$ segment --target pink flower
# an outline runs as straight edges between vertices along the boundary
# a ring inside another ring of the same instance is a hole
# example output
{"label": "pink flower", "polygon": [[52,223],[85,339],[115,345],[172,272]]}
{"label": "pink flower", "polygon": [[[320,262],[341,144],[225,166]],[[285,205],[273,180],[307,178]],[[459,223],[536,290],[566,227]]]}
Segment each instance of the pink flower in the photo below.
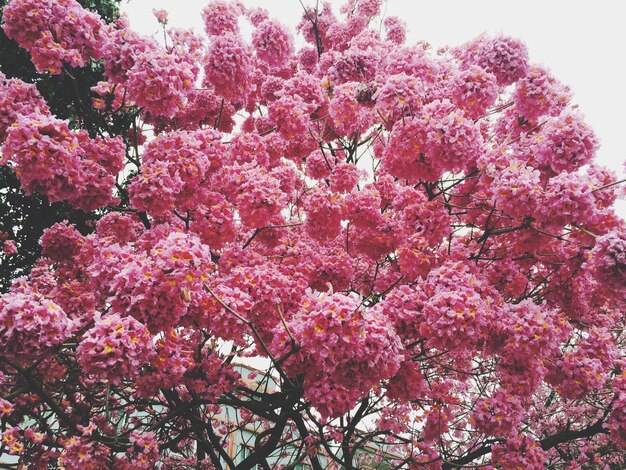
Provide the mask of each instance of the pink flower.
{"label": "pink flower", "polygon": [[160,23],[164,25],[168,24],[168,13],[167,11],[162,9],[158,10],[156,9],[152,9],[152,12],[155,17],[158,21]]}
{"label": "pink flower", "polygon": [[9,256],[17,253],[17,247],[14,240],[5,240],[3,243],[3,252],[5,256]]}
{"label": "pink flower", "polygon": [[[7,132],[13,123],[17,120],[19,116],[38,112],[45,115],[49,112],[48,106],[39,93],[36,87],[32,84],[28,84],[18,79],[7,79],[4,74],[0,73],[0,142],[3,142],[7,136]],[[2,159],[0,157],[0,164]]]}

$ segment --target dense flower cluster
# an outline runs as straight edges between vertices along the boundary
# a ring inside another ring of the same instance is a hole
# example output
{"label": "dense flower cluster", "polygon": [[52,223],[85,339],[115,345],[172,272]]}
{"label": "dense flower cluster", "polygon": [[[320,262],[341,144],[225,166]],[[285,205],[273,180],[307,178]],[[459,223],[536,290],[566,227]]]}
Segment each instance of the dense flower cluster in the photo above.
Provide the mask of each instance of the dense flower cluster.
{"label": "dense flower cluster", "polygon": [[593,250],[589,252],[590,264],[595,270],[601,281],[610,288],[622,291],[626,288],[626,236],[624,232],[619,233],[610,233],[597,239]]}
{"label": "dense flower cluster", "polygon": [[494,446],[493,452],[494,456],[494,461],[504,469],[511,470],[519,468],[523,468],[531,470],[540,470],[545,468],[546,456],[539,443],[531,437],[524,435],[508,438],[505,444]]}
{"label": "dense flower cluster", "polygon": [[514,395],[508,394],[503,389],[497,389],[490,397],[480,398],[475,405],[471,419],[473,425],[479,430],[487,435],[500,436],[507,436],[517,432],[517,427],[523,416],[523,409],[520,398]]}
{"label": "dense flower cluster", "polygon": [[192,57],[183,53],[176,54],[169,52],[160,51],[150,54],[144,54],[140,58],[128,72],[128,78],[125,84],[129,95],[136,105],[143,107],[146,111],[152,114],[172,117],[185,105],[187,97],[191,90],[198,72],[198,67],[194,63]]}
{"label": "dense flower cluster", "polygon": [[124,378],[128,377],[139,369],[143,363],[147,362],[151,359],[152,351],[152,336],[143,324],[131,317],[121,317],[115,314],[100,318],[96,318],[94,326],[85,333],[77,349],[78,359],[84,371],[98,380],[107,379],[114,383],[118,383]]}
{"label": "dense flower cluster", "polygon": [[3,28],[8,37],[15,40],[20,46],[30,52],[33,63],[39,72],[49,72],[53,74],[60,74],[65,63],[73,67],[83,67],[91,58],[98,59],[102,58],[100,44],[106,35],[105,24],[98,15],[86,10],[75,0],[29,0],[31,1],[10,2],[3,10]]}
{"label": "dense flower cluster", "polygon": [[217,95],[230,100],[242,99],[246,91],[253,65],[249,46],[244,43],[240,37],[234,34],[213,36],[209,49],[204,70],[205,74],[205,81],[213,87]]}
{"label": "dense flower cluster", "polygon": [[509,85],[523,78],[526,74],[528,66],[528,55],[526,46],[521,42],[512,38],[503,36],[492,38],[483,35],[465,45],[455,52],[463,61],[465,66],[478,65],[488,72],[494,74],[499,85]]}
{"label": "dense flower cluster", "polygon": [[[112,312],[125,316],[131,315],[148,327],[151,332],[155,333],[177,324],[181,317],[186,315],[191,303],[197,301],[203,290],[202,286],[208,275],[212,266],[209,249],[195,235],[173,232],[162,239],[142,240],[150,245],[128,258],[130,253],[122,254],[127,258],[123,267],[109,280],[108,289]],[[97,258],[91,263],[98,263]]]}
{"label": "dense flower cluster", "polygon": [[157,217],[175,209],[183,211],[195,208],[201,200],[199,196],[200,186],[210,172],[220,165],[219,154],[221,147],[218,141],[219,134],[211,130],[195,131],[161,135],[147,146],[140,175],[133,179],[129,189],[129,195],[135,207]]}
{"label": "dense flower cluster", "polygon": [[65,122],[45,114],[37,113],[19,117],[9,129],[3,149],[3,160],[13,162],[13,167],[27,193],[38,192],[48,197],[51,202],[67,200],[73,205],[84,210],[91,210],[111,202],[113,198],[114,177],[122,169],[125,152],[125,146],[121,138],[89,138],[86,131],[71,131]]}
{"label": "dense flower cluster", "polygon": [[48,349],[61,343],[71,335],[74,328],[72,323],[60,306],[36,292],[24,288],[3,296],[0,300],[0,350],[3,356],[8,359],[26,363]]}
{"label": "dense flower cluster", "polygon": [[7,79],[5,75],[0,72],[0,142],[5,141],[7,131],[21,115],[26,115],[38,112],[42,114],[47,114],[49,110],[47,105],[34,85],[26,83],[18,79]]}
{"label": "dense flower cluster", "polygon": [[452,99],[455,105],[464,110],[468,117],[473,119],[477,119],[485,115],[488,109],[492,107],[498,95],[500,90],[497,83],[495,75],[487,72],[479,66],[474,65],[458,74],[453,82],[451,91]]}
{"label": "dense flower cluster", "polygon": [[541,67],[536,66],[531,68],[528,74],[518,81],[514,94],[514,101],[517,111],[526,119],[530,121],[535,121],[542,116],[557,116],[559,112],[565,108],[571,98],[571,94],[568,88],[557,81],[552,77],[548,71]]}
{"label": "dense flower cluster", "polygon": [[476,126],[459,112],[455,106],[448,101],[435,101],[424,107],[420,118],[415,117],[399,121],[399,126],[394,126],[389,143],[383,156],[383,162],[391,175],[402,179],[434,181],[440,178],[444,171],[460,171],[472,165],[481,153],[482,138]]}
{"label": "dense flower cluster", "polygon": [[272,67],[281,67],[287,64],[294,49],[292,36],[284,26],[272,20],[265,20],[259,24],[253,33],[252,39],[252,43],[255,48],[257,58]]}
{"label": "dense flower cluster", "polygon": [[[334,295],[306,298],[297,317],[286,325],[300,349],[295,358],[287,367],[296,375],[305,374],[305,395],[314,405],[323,416],[335,417],[348,411],[355,399],[363,395],[374,384],[395,374],[399,367],[401,346],[398,338],[378,311],[360,311],[357,299],[338,294]],[[289,338],[284,330],[277,333],[276,340],[279,351],[289,347]],[[359,351],[358,357],[353,354],[354,350]]]}
{"label": "dense flower cluster", "polygon": [[421,109],[422,105],[425,100],[425,94],[426,88],[419,78],[403,73],[389,76],[383,85],[378,88],[376,92],[372,97],[375,102],[375,108],[388,126],[392,125],[397,121],[405,117],[416,115]]}

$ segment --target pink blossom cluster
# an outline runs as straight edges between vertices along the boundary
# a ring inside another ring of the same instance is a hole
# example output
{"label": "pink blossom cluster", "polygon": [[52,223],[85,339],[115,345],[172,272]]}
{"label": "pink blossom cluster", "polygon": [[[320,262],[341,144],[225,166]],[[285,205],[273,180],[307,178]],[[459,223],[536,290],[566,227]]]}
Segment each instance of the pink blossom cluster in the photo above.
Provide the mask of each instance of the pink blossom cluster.
{"label": "pink blossom cluster", "polygon": [[322,57],[320,67],[326,69],[331,82],[338,85],[348,82],[371,82],[375,77],[380,64],[379,56],[376,51],[369,47],[361,48],[354,46],[342,52],[331,52],[327,55]]}
{"label": "pink blossom cluster", "polygon": [[209,37],[223,36],[229,33],[237,34],[239,32],[238,19],[244,12],[243,5],[238,2],[223,0],[217,0],[211,2],[203,9],[202,14],[204,22],[205,31]]}
{"label": "pink blossom cluster", "polygon": [[471,344],[477,344],[484,338],[492,309],[488,288],[482,284],[472,267],[462,262],[450,260],[429,272],[419,296],[412,296],[418,302],[419,322],[418,326],[419,336],[425,338],[429,346],[444,350],[460,348],[466,348]]}
{"label": "pink blossom cluster", "polygon": [[154,351],[149,362],[143,365],[143,370],[141,375],[135,379],[135,384],[138,395],[149,397],[154,395],[155,391],[161,388],[169,389],[179,384],[186,371],[192,366],[193,362],[192,352],[190,348],[192,347],[192,338],[178,333],[173,328],[156,337],[154,343]]}
{"label": "pink blossom cluster", "polygon": [[286,139],[296,139],[308,134],[309,130],[311,114],[313,110],[312,105],[307,103],[303,98],[298,95],[285,95],[272,103],[269,107],[269,116],[275,124],[282,137]]}
{"label": "pink blossom cluster", "polygon": [[306,225],[309,235],[317,239],[333,238],[337,236],[341,230],[341,198],[319,187],[308,193],[305,201],[306,219]]}
{"label": "pink blossom cluster", "polygon": [[42,98],[37,89],[33,84],[28,84],[18,79],[7,79],[5,75],[0,72],[0,142],[4,142],[7,136],[7,131],[16,121],[21,116],[39,112],[44,115],[49,113],[49,109],[44,99]]}
{"label": "pink blossom cluster", "polygon": [[258,24],[252,35],[252,43],[255,49],[257,58],[271,67],[281,67],[287,64],[288,61],[293,53],[294,49],[292,36],[287,28],[281,24],[273,20],[268,19]]}
{"label": "pink blossom cluster", "polygon": [[477,65],[495,76],[499,85],[509,85],[517,81],[526,75],[528,67],[528,54],[526,46],[520,41],[504,36],[490,38],[485,35],[481,35],[476,39],[466,44],[454,51],[455,54],[462,59],[464,64],[468,66],[473,65]]}
{"label": "pink blossom cluster", "polygon": [[90,440],[88,437],[74,436],[67,439],[63,446],[63,450],[58,459],[58,464],[63,468],[81,468],[87,470],[96,470],[102,468],[110,467],[111,462],[109,458],[109,452],[107,447],[95,441]]}
{"label": "pink blossom cluster", "polygon": [[89,138],[86,131],[71,131],[66,122],[45,114],[38,113],[19,117],[9,129],[3,152],[3,160],[13,162],[13,169],[20,179],[22,186],[27,193],[37,192],[45,196],[52,202],[67,200],[76,207],[88,211],[102,206],[113,201],[112,189],[115,177],[122,168],[125,152],[125,146],[121,138]]}
{"label": "pink blossom cluster", "polygon": [[72,262],[75,256],[79,255],[84,238],[73,225],[71,225],[66,221],[55,224],[51,227],[45,230],[40,240],[43,254],[50,259],[56,262]]}
{"label": "pink blossom cluster", "polygon": [[169,51],[158,50],[151,53],[145,53],[138,57],[133,66],[127,73],[127,78],[125,85],[130,99],[137,105],[143,108],[148,114],[172,117],[184,107],[187,101],[187,96],[193,88],[199,69],[192,56],[185,52],[177,50]]}
{"label": "pink blossom cluster", "polygon": [[435,181],[446,171],[462,171],[474,162],[480,154],[482,146],[482,138],[475,125],[460,113],[454,105],[448,101],[435,101],[423,108],[422,115],[418,118],[404,119],[394,126],[383,160],[386,168],[393,176],[409,180],[423,179],[427,181]]}
{"label": "pink blossom cluster", "polygon": [[149,361],[153,353],[152,336],[144,325],[131,317],[120,317],[117,313],[103,317],[96,317],[94,326],[85,332],[76,350],[83,371],[97,380],[108,380],[117,385],[122,379],[131,377],[145,362]]}
{"label": "pink blossom cluster", "polygon": [[626,285],[626,235],[621,231],[609,233],[596,239],[594,247],[589,253],[589,264],[595,272],[601,282],[606,286],[619,291],[623,291]]}
{"label": "pink blossom cluster", "polygon": [[211,129],[160,135],[147,146],[142,160],[141,173],[134,179],[129,187],[129,194],[132,202],[138,209],[146,211],[157,218],[176,208],[181,211],[190,210],[197,206],[199,199],[200,186],[206,179],[209,173],[220,167],[218,152],[222,149],[219,143],[219,134]]}
{"label": "pink blossom cluster", "polygon": [[541,194],[541,185],[540,172],[529,166],[523,161],[510,159],[508,166],[498,172],[498,178],[492,182],[488,189],[494,207],[503,210],[504,208],[511,217],[524,218],[531,215],[536,211],[538,202],[539,194]]}
{"label": "pink blossom cluster", "polygon": [[[355,298],[339,294],[324,296],[306,296],[300,311],[287,325],[299,348],[296,359],[289,361],[288,369],[294,374],[305,373],[305,395],[323,416],[333,417],[343,414],[353,407],[357,400],[375,383],[394,375],[403,357],[401,344],[393,329],[384,321],[384,317],[374,310],[361,310]],[[275,337],[275,347],[279,352],[289,347],[289,336],[282,328]]]}
{"label": "pink blossom cluster", "polygon": [[434,99],[439,95],[441,83],[437,83],[437,79],[442,78],[442,62],[427,52],[430,46],[426,43],[419,43],[414,47],[404,46],[399,48],[395,48],[390,51],[386,51],[386,56],[384,62],[384,72],[388,75],[405,74],[414,78],[418,78],[429,87],[426,91],[430,100]]}
{"label": "pink blossom cluster", "polygon": [[401,363],[399,368],[395,375],[389,379],[386,385],[386,396],[393,400],[398,400],[402,402],[406,402],[417,399],[427,392],[427,383],[424,374],[421,373],[419,364],[406,360]]}
{"label": "pink blossom cluster", "polygon": [[[607,423],[607,427],[610,431],[610,439],[622,448],[626,446],[626,373],[624,372],[626,369],[622,368],[621,374],[614,379],[613,387],[612,387],[615,394],[615,399],[612,410]],[[624,365],[622,361],[622,367]]]}
{"label": "pink blossom cluster", "polygon": [[131,315],[146,325],[153,334],[178,324],[179,320],[186,315],[191,305],[200,301],[203,295],[203,284],[207,279],[213,266],[209,249],[195,235],[173,231],[161,239],[145,240],[149,245],[126,260],[125,265],[108,282],[109,301],[111,306],[112,313],[117,313],[121,316]]}
{"label": "pink blossom cluster", "polygon": [[2,245],[2,252],[4,256],[10,256],[17,253],[17,247],[15,241],[10,238],[12,236],[8,232],[0,231],[0,242]]}
{"label": "pink blossom cluster", "polygon": [[101,81],[95,86],[90,89],[99,97],[92,100],[92,104],[94,108],[103,111],[119,111],[125,104],[125,94],[121,86],[105,81]]}
{"label": "pink blossom cluster", "polygon": [[430,248],[426,239],[421,234],[413,234],[397,249],[398,262],[398,266],[401,273],[408,282],[415,281],[419,278],[427,276],[428,272],[434,267],[435,262],[434,251]]}
{"label": "pink blossom cluster", "polygon": [[497,444],[492,447],[492,461],[505,470],[514,470],[520,468],[531,470],[540,470],[545,468],[546,458],[546,454],[537,440],[527,435],[521,435],[509,438],[502,444]]}
{"label": "pink blossom cluster", "polygon": [[280,212],[286,201],[286,195],[281,189],[279,180],[271,175],[265,174],[259,171],[259,178],[247,178],[245,182],[240,187],[236,198],[238,210],[243,224],[248,227],[255,228],[271,225],[274,221],[281,223]]}
{"label": "pink blossom cluster", "polygon": [[334,291],[347,291],[355,275],[356,264],[354,259],[347,254],[340,245],[327,247],[322,244],[316,247],[317,249],[309,256],[313,266],[308,276],[309,280],[308,283],[311,288],[321,292],[325,292],[330,284]]}
{"label": "pink blossom cluster", "polygon": [[391,126],[397,121],[406,117],[418,115],[426,98],[425,93],[426,88],[422,81],[417,77],[403,73],[387,76],[384,84],[378,88],[372,98],[375,102],[375,110],[383,118],[386,125]]}
{"label": "pink blossom cluster", "polygon": [[545,356],[548,351],[556,349],[569,332],[569,326],[564,319],[555,312],[545,309],[529,300],[526,300],[516,305],[507,305],[508,311],[506,317],[500,320],[506,335],[504,342],[500,347],[500,352],[507,360],[522,363],[527,362],[529,358]]}
{"label": "pink blossom cluster", "polygon": [[570,333],[570,327],[565,318],[556,312],[536,304],[528,299],[516,305],[506,304],[503,310],[503,316],[495,326],[490,339],[492,346],[502,359],[499,365],[500,382],[506,387],[518,393],[526,393],[534,391],[545,375],[547,371],[540,358],[549,358],[556,359],[559,345],[565,341]]}
{"label": "pink blossom cluster", "polygon": [[357,166],[352,163],[340,163],[334,167],[332,174],[330,177],[331,190],[337,193],[348,193],[355,190],[362,177],[366,176],[366,174],[358,169]]}
{"label": "pink blossom cluster", "polygon": [[556,116],[567,106],[571,98],[571,92],[567,87],[556,80],[548,71],[541,67],[537,66],[533,66],[523,78],[517,82],[513,98],[517,112],[527,120],[534,122],[543,116]]}
{"label": "pink blossom cluster", "polygon": [[[240,343],[243,339],[241,335],[242,323],[239,317],[249,319],[254,303],[249,291],[246,287],[254,288],[256,283],[249,283],[245,275],[241,275],[228,276],[218,284],[211,286],[212,294],[205,295],[198,304],[198,308],[190,312],[195,322],[203,326],[217,336]],[[246,282],[247,286],[242,286],[238,280]],[[237,313],[238,317],[231,312]]]}
{"label": "pink blossom cluster", "polygon": [[406,187],[398,192],[392,203],[394,209],[396,210],[399,221],[399,226],[408,237],[412,237],[420,236],[426,241],[429,246],[436,247],[448,234],[450,223],[450,217],[448,212],[442,205],[432,201],[428,201],[427,196],[421,191]]}
{"label": "pink blossom cluster", "polygon": [[383,23],[385,28],[386,38],[393,43],[399,45],[403,44],[406,38],[406,23],[398,17],[394,16],[390,16],[385,18]]}
{"label": "pink blossom cluster", "polygon": [[280,315],[288,317],[298,308],[307,285],[303,275],[299,273],[290,273],[286,271],[287,266],[275,265],[271,263],[260,263],[260,260],[247,260],[241,265],[232,267],[225,276],[213,279],[212,294],[206,297],[207,302],[197,313],[198,320],[217,335],[240,341],[241,337],[237,333],[237,329],[241,328],[242,318],[252,322],[261,339],[268,342],[273,334],[273,330],[280,321]]}
{"label": "pink blossom cluster", "polygon": [[234,206],[226,200],[226,198],[219,193],[213,192],[205,195],[205,204],[196,207],[193,218],[190,223],[190,230],[199,236],[203,243],[215,249],[221,249],[229,242],[236,238],[238,226],[236,225]]}
{"label": "pink blossom cluster", "polygon": [[35,291],[26,289],[21,291],[17,290],[4,295],[0,300],[0,348],[3,356],[10,360],[20,363],[27,363],[53,347],[58,345],[70,337],[74,329],[74,325],[60,306]]}
{"label": "pink blossom cluster", "polygon": [[492,436],[509,436],[517,432],[520,421],[523,417],[524,411],[521,400],[518,396],[508,393],[502,389],[497,389],[491,396],[482,398],[477,401],[470,419],[473,426],[484,434]]}
{"label": "pink blossom cluster", "polygon": [[123,87],[125,93],[130,101],[141,107],[152,116],[163,116],[171,118],[185,107],[188,95],[192,92],[199,70],[197,62],[198,46],[194,36],[171,33],[175,38],[174,45],[166,50],[160,47],[155,40],[144,38],[133,32],[123,20],[119,20],[117,24],[109,27],[108,39],[103,44],[103,49],[105,74],[110,82]]}
{"label": "pink blossom cluster", "polygon": [[236,112],[235,108],[231,102],[226,102],[216,95],[213,89],[193,89],[186,96],[187,100],[186,105],[177,112],[173,118],[169,118],[162,116],[151,116],[151,120],[155,124],[155,133],[160,133],[177,129],[193,129],[204,126],[209,126],[222,132],[229,133],[233,130],[235,123],[233,118]]}
{"label": "pink blossom cluster", "polygon": [[347,8],[350,3],[356,3],[356,14],[363,17],[370,18],[378,16],[380,13],[381,8],[383,4],[383,0],[361,0],[357,2],[347,2],[345,8]]}
{"label": "pink blossom cluster", "polygon": [[155,52],[159,47],[157,42],[153,39],[142,37],[130,29],[128,23],[124,18],[120,18],[113,25],[109,26],[110,30],[108,40],[103,45],[105,75],[109,81],[115,84],[123,84],[128,78],[128,73],[142,55]]}
{"label": "pink blossom cluster", "polygon": [[[322,8],[318,10],[308,7],[305,11],[300,22],[296,28],[303,36],[307,42],[317,46],[318,36],[322,51],[326,51],[330,49],[329,29],[333,24],[337,23],[337,19],[329,2],[322,2]],[[314,17],[315,23],[309,19]]]}
{"label": "pink blossom cluster", "polygon": [[562,172],[547,182],[545,189],[537,199],[536,218],[547,227],[561,227],[571,223],[579,223],[579,221],[593,221],[597,213],[593,189],[581,172]]}
{"label": "pink blossom cluster", "polygon": [[536,143],[529,146],[540,168],[547,168],[553,175],[566,171],[570,172],[576,170],[591,161],[598,146],[598,141],[592,129],[584,122],[580,113],[574,113],[566,110],[553,118],[549,118],[537,134],[531,137]]}
{"label": "pink blossom cluster", "polygon": [[338,136],[343,136],[350,137],[365,133],[371,126],[374,120],[374,116],[372,110],[362,106],[358,100],[358,92],[360,85],[358,82],[349,82],[334,87],[333,96],[329,106],[329,116],[332,120],[333,129]]}
{"label": "pink blossom cluster", "polygon": [[224,34],[219,36],[213,36],[209,47],[204,69],[205,77],[205,83],[213,87],[217,95],[229,100],[241,100],[244,96],[253,71],[253,61],[250,47],[244,43],[241,37],[234,34]]}
{"label": "pink blossom cluster", "polygon": [[455,78],[451,85],[451,99],[454,104],[465,111],[466,115],[473,119],[477,119],[485,115],[489,109],[493,106],[500,91],[495,75],[488,72],[476,65],[472,65],[466,69],[461,71]]}
{"label": "pink blossom cluster", "polygon": [[153,468],[160,461],[158,440],[154,434],[150,432],[137,432],[130,435],[129,439],[132,445],[126,452],[126,461],[120,459],[116,464],[120,469],[127,470],[147,470]]}
{"label": "pink blossom cluster", "polygon": [[554,367],[546,377],[546,381],[555,387],[561,396],[570,399],[577,399],[588,395],[591,391],[599,389],[605,380],[605,370],[601,360],[581,353],[577,351],[564,354],[563,358],[554,363]]}
{"label": "pink blossom cluster", "polygon": [[18,251],[16,244],[14,240],[5,240],[1,243],[3,243],[2,247],[2,251],[5,256],[15,255]]}
{"label": "pink blossom cluster", "polygon": [[64,63],[74,67],[82,67],[91,59],[103,58],[101,44],[106,37],[106,29],[104,23],[98,15],[85,9],[76,0],[21,0],[9,2],[3,10],[3,28],[7,36],[14,40],[31,54],[33,64],[39,73],[61,74]]}

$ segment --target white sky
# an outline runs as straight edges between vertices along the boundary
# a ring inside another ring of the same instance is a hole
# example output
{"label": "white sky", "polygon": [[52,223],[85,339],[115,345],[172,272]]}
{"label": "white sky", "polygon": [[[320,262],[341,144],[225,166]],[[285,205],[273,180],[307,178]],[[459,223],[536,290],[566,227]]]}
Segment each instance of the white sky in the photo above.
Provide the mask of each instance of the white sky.
{"label": "white sky", "polygon": [[[601,145],[597,158],[600,163],[611,168],[623,177],[626,152],[623,141],[626,134],[626,52],[626,28],[624,24],[624,3],[620,0],[599,0],[593,3],[585,0],[532,0],[516,1],[494,0],[432,0],[426,1],[386,0],[386,16],[400,16],[408,25],[408,44],[424,39],[436,48],[446,45],[455,46],[472,39],[483,32],[493,34],[502,33],[524,40],[529,50],[530,61],[549,67],[556,78],[569,86],[574,94],[574,99],[599,137]],[[132,28],[143,34],[152,34],[158,31],[158,25],[151,12],[153,8],[168,10],[170,26],[191,27],[202,33],[201,10],[209,0],[124,0],[122,8],[129,16]],[[300,19],[303,10],[299,0],[241,0],[248,6],[260,6],[267,9],[271,15],[293,29]],[[619,201],[621,215],[626,215],[626,201]],[[343,0],[331,0],[336,13]],[[302,0],[305,5],[315,5],[315,0]]]}

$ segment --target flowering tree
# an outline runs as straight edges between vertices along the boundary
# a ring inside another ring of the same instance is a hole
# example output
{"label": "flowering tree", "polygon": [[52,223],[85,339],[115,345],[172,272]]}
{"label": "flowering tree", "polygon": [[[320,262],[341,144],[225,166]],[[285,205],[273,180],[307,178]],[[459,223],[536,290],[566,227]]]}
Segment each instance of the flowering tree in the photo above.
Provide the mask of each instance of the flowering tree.
{"label": "flowering tree", "polygon": [[[206,37],[167,27],[166,12],[154,12],[164,29],[165,45],[133,33],[123,19],[110,25],[72,0],[10,0],[3,13],[3,31],[27,50],[39,74],[67,75],[98,62],[108,80],[94,86],[90,109],[106,123],[122,112],[133,117],[126,128],[103,129],[96,136],[55,116],[34,86],[0,77],[2,163],[13,168],[24,190],[95,216],[86,234],[67,221],[50,227],[41,238],[43,254],[28,277],[18,278],[0,301],[0,409],[3,451],[32,468],[294,468],[305,463],[314,468],[385,468],[454,468],[472,464],[502,468],[619,468],[626,448],[626,380],[623,333],[626,284],[626,225],[612,209],[619,187],[614,174],[592,163],[598,140],[570,101],[572,93],[544,68],[529,62],[524,44],[511,38],[482,36],[462,46],[432,52],[426,43],[405,45],[405,27],[399,18],[380,19],[381,0],[347,1],[338,17],[329,6],[306,9],[298,28],[307,45],[295,51],[292,33],[265,12],[236,2],[214,1],[203,10]],[[255,430],[245,453],[232,450],[245,429]],[[250,44],[240,34],[242,19],[252,27]],[[5,256],[12,256],[11,240],[5,240]],[[262,369],[249,375],[244,364]]]}

